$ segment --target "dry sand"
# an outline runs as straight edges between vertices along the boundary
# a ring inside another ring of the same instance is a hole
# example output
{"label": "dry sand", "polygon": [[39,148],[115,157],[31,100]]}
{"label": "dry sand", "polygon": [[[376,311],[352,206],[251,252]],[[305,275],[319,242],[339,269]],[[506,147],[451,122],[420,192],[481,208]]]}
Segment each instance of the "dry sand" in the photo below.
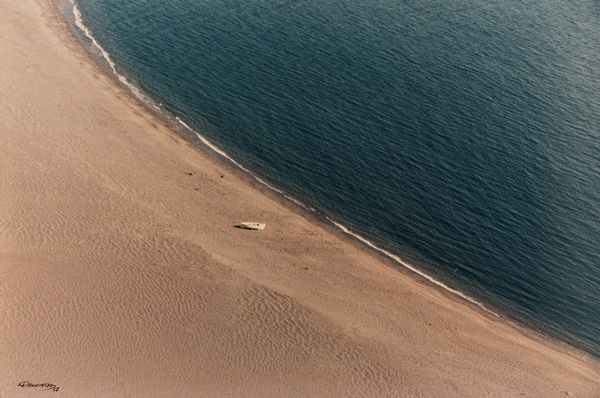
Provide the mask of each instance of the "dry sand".
{"label": "dry sand", "polygon": [[[495,320],[384,263],[381,259],[287,208],[177,136],[141,108],[98,67],[71,37],[47,0],[0,0],[0,383],[1,397],[283,397],[288,396],[493,397],[600,397],[598,364],[563,352],[553,345],[530,337],[503,321]],[[232,228],[241,220],[259,220],[268,223],[266,231],[254,232]],[[21,381],[56,384],[58,392],[17,386]]]}

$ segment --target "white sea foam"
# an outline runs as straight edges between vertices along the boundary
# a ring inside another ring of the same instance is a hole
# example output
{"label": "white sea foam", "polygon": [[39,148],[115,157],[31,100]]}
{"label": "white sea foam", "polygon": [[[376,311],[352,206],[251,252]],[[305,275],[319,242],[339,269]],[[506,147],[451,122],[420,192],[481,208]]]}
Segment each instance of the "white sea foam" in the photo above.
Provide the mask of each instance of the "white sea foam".
{"label": "white sea foam", "polygon": [[72,10],[76,26],[80,29],[81,32],[85,35],[100,54],[112,71],[122,84],[124,84],[138,99],[142,100],[146,99],[145,95],[133,84],[124,76],[119,73],[115,64],[110,55],[97,41],[90,30],[83,21],[82,15],[77,5],[76,0],[68,0],[72,6]]}
{"label": "white sea foam", "polygon": [[[105,61],[113,73],[119,80],[123,84],[139,99],[146,102],[147,98],[139,89],[124,76],[119,73],[116,65],[109,54],[98,42],[93,35],[90,29],[84,24],[82,15],[77,5],[76,0],[69,0],[71,5],[75,23],[80,30],[89,40]],[[298,205],[306,209],[314,212],[315,209],[306,205],[297,199],[286,194],[281,190],[273,186],[261,178],[255,175],[248,169],[242,165],[217,146],[193,129],[186,123],[178,117],[175,119],[184,127],[195,134],[199,140],[212,150],[228,160],[242,170],[253,176],[255,180],[272,190],[282,195],[289,200]],[[152,107],[158,111],[162,111],[159,106],[152,104]]]}
{"label": "white sea foam", "polygon": [[261,178],[257,176],[253,176],[257,181],[266,186],[272,190],[280,194],[284,194],[285,193],[281,190],[271,185],[267,182]]}
{"label": "white sea foam", "polygon": [[200,134],[192,128],[185,122],[178,117],[176,119],[180,125],[181,125],[191,132],[193,132],[200,141],[205,145],[218,154],[231,162],[239,168],[251,174],[250,170],[246,168],[230,156],[224,151],[217,146],[212,143],[206,138]]}
{"label": "white sea foam", "polygon": [[312,212],[316,212],[317,211],[313,208],[309,206],[308,206],[299,200],[289,195],[285,194],[283,196],[287,199],[291,201],[297,205],[303,208]]}
{"label": "white sea foam", "polygon": [[398,256],[386,250],[379,247],[365,238],[353,232],[345,226],[327,217],[328,220],[343,232],[351,236],[377,251],[392,259],[399,264],[413,272],[439,287],[479,307],[485,311],[497,317],[501,316],[488,308],[480,302],[460,291],[452,288],[415,267],[403,260]]}
{"label": "white sea foam", "polygon": [[194,130],[186,123],[177,117],[177,121],[182,125],[191,131],[196,135],[198,139],[215,152],[228,160],[242,170],[246,172],[250,175],[257,181],[268,188],[275,192],[282,195],[287,199],[299,206],[305,209],[310,211],[315,212],[315,209],[311,207],[306,205],[299,200],[287,194],[283,191],[275,187],[253,173],[248,169],[235,160],[224,151],[212,143],[207,139],[203,136]]}
{"label": "white sea foam", "polygon": [[288,195],[283,191],[273,186],[263,179],[257,176],[248,169],[242,165],[221,149],[208,140],[208,139],[193,129],[185,122],[178,117],[175,119],[184,127],[195,134],[198,139],[205,145],[215,152],[234,164],[237,167],[244,171],[250,175],[257,181],[268,188],[282,195],[287,199],[300,206],[306,209],[314,212],[316,210],[306,205],[300,201]]}
{"label": "white sea foam", "polygon": [[[373,243],[360,235],[353,232],[345,226],[327,217],[328,221],[335,225],[338,229],[360,241],[368,246],[392,259],[399,264],[415,273],[439,287],[479,307],[485,311],[495,316],[500,317],[497,313],[489,309],[478,301],[458,290],[454,289],[439,281],[403,260],[398,256],[388,251],[377,246]],[[146,102],[147,98],[139,89],[124,76],[119,73],[115,64],[110,55],[97,41],[87,26],[83,23],[82,15],[76,3],[76,0],[69,0],[71,5],[76,25],[89,40],[101,55],[119,81],[123,84],[139,99]],[[268,188],[282,195],[287,199],[300,206],[315,213],[315,209],[306,205],[300,201],[286,194],[281,190],[273,186],[261,178],[257,176],[203,136],[178,117],[175,117],[179,124],[195,134],[198,139],[205,145],[218,154],[234,164],[237,167],[251,175],[254,179]],[[155,105],[152,106],[158,110],[161,109]]]}

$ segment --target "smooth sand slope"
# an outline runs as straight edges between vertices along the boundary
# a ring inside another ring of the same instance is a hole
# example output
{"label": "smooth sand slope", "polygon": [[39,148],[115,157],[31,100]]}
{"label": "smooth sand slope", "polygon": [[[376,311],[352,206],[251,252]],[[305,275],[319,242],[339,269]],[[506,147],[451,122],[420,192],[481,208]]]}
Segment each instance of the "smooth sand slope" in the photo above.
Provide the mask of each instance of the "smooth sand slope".
{"label": "smooth sand slope", "polygon": [[[600,397],[598,365],[575,358],[527,336],[502,321],[492,319],[383,263],[376,257],[287,209],[169,131],[126,96],[74,42],[48,2],[31,0],[0,0],[0,383],[1,397],[276,397],[297,396],[482,397],[486,396]],[[266,231],[254,232],[232,228],[236,221],[259,220],[268,223]],[[17,386],[22,381],[59,385],[59,392]]]}

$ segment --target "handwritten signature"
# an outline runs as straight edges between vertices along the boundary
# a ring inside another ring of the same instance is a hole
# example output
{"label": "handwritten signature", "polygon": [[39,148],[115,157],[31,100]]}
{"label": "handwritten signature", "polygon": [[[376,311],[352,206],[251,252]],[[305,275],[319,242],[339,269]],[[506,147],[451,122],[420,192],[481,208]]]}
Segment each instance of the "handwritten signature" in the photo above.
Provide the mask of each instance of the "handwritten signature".
{"label": "handwritten signature", "polygon": [[48,383],[32,383],[28,381],[23,381],[19,383],[18,382],[18,386],[24,388],[37,388],[41,390],[39,391],[55,391],[55,392],[59,391],[60,387],[55,385],[56,384]]}

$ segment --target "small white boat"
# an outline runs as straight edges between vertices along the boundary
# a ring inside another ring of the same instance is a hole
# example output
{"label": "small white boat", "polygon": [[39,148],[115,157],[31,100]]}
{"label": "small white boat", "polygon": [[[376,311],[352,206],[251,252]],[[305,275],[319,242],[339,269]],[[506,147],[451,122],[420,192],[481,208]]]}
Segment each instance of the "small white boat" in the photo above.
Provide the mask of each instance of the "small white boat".
{"label": "small white boat", "polygon": [[239,229],[240,228],[252,230],[264,230],[266,226],[267,225],[263,223],[251,222],[243,222],[238,225]]}

